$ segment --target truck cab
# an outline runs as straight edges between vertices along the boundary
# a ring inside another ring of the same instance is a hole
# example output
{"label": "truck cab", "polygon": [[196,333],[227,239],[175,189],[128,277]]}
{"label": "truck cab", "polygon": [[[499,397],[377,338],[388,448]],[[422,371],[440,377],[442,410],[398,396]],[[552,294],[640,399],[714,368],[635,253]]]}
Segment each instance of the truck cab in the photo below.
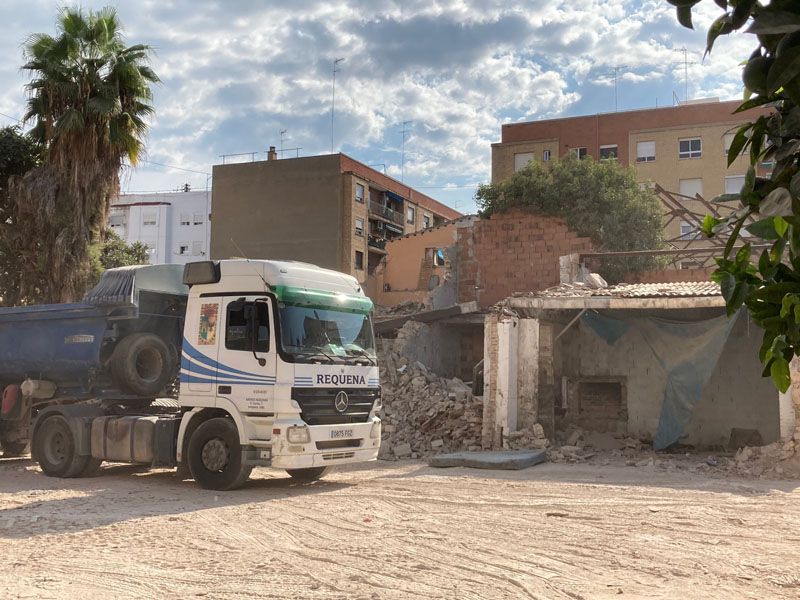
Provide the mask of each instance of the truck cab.
{"label": "truck cab", "polygon": [[[382,424],[376,415],[380,407],[380,386],[371,317],[372,304],[354,277],[303,263],[284,261],[228,260],[188,264],[183,279],[190,288],[180,367],[180,405],[187,411],[179,427],[176,462],[186,464],[192,475],[201,485],[225,478],[223,463],[233,466],[227,476],[235,482],[256,463],[278,467],[301,479],[315,479],[331,466],[377,459]],[[211,419],[227,419],[229,436],[234,425],[239,449],[219,434],[219,421],[210,433],[203,433]],[[233,458],[232,450],[242,455]]]}

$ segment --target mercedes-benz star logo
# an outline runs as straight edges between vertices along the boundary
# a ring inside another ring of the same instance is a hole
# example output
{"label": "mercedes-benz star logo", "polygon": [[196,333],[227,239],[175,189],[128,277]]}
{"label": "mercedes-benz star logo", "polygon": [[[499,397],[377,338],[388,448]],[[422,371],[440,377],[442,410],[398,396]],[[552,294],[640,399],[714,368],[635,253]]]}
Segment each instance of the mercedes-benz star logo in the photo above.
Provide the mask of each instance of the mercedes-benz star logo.
{"label": "mercedes-benz star logo", "polygon": [[338,412],[343,413],[347,410],[349,402],[348,395],[343,391],[339,391],[335,398],[334,405]]}

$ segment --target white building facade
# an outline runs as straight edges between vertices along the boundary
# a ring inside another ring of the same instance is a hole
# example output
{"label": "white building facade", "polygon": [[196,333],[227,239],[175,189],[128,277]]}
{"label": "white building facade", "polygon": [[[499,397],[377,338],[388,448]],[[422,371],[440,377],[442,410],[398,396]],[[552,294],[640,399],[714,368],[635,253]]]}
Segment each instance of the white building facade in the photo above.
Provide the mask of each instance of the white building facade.
{"label": "white building facade", "polygon": [[113,200],[110,207],[108,219],[108,227],[129,244],[138,241],[148,245],[151,264],[183,264],[204,259],[208,256],[210,237],[211,190],[142,194],[124,194]]}

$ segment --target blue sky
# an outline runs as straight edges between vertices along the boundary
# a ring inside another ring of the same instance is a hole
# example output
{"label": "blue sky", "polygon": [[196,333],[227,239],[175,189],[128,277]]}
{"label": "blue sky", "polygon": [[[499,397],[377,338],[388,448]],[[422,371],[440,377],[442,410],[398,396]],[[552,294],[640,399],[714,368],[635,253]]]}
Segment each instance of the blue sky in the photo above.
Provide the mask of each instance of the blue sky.
{"label": "blue sky", "polygon": [[[124,191],[172,190],[186,183],[202,189],[219,155],[259,151],[279,145],[284,130],[284,149],[301,147],[301,156],[330,152],[331,71],[333,58],[345,58],[337,75],[334,147],[400,179],[403,122],[408,121],[405,145],[405,182],[464,212],[474,212],[474,187],[490,178],[490,144],[499,140],[501,123],[614,111],[613,68],[619,67],[618,110],[672,105],[673,93],[684,96],[683,46],[689,50],[689,94],[692,98],[716,96],[729,100],[741,96],[739,62],[748,56],[753,41],[742,35],[722,39],[712,55],[702,60],[706,28],[720,10],[709,0],[696,7],[696,31],[685,30],[676,23],[673,8],[664,0],[628,1],[380,0],[296,0],[289,2],[234,0],[81,1],[85,9],[116,5],[130,43],[148,43],[154,47],[153,66],[164,82],[155,90],[156,117],[149,136],[145,162],[121,175]],[[16,118],[23,114],[25,75],[20,72],[22,42],[30,32],[53,32],[57,7],[76,3],[45,0],[4,0],[0,7],[4,33],[0,42],[0,113]],[[14,122],[6,116],[0,116],[0,126]],[[179,166],[189,171],[166,168],[153,163]]]}

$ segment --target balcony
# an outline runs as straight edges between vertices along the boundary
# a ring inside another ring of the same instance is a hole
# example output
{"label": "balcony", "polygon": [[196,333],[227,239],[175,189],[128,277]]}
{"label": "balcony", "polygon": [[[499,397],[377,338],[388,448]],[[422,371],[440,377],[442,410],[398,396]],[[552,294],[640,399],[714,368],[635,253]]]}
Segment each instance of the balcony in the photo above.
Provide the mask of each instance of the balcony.
{"label": "balcony", "polygon": [[400,212],[394,210],[388,207],[373,201],[370,201],[369,209],[371,214],[385,219],[400,226],[404,226],[404,215]]}
{"label": "balcony", "polygon": [[368,246],[370,250],[374,251],[378,251],[378,253],[385,253],[385,248],[387,241],[386,239],[375,235],[370,234],[368,237]]}

